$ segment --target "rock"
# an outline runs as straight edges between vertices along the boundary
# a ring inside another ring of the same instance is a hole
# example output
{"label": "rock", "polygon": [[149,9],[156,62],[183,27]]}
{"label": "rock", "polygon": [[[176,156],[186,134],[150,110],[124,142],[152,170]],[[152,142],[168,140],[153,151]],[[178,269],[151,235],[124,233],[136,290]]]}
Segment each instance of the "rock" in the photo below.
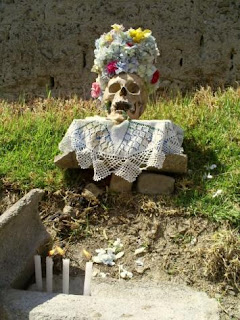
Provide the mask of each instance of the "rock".
{"label": "rock", "polygon": [[84,190],[86,190],[90,192],[96,197],[97,197],[103,194],[104,191],[98,187],[93,183],[90,183],[86,185]]}
{"label": "rock", "polygon": [[50,236],[47,232],[41,221],[38,210],[38,204],[44,193],[41,189],[34,189],[28,193],[0,216],[0,242],[1,246],[0,255],[0,286],[11,286],[15,288],[22,288],[29,280],[34,272],[34,260],[33,258],[36,253],[43,253],[49,249],[47,245],[50,240]]}
{"label": "rock", "polygon": [[78,161],[77,163],[75,152],[65,152],[65,153],[58,155],[54,158],[54,164],[60,168],[65,169],[70,169],[79,168]]}
{"label": "rock", "polygon": [[124,179],[120,177],[115,175],[116,174],[112,174],[110,184],[110,191],[118,192],[122,193],[131,192],[133,183],[131,183]]}
{"label": "rock", "polygon": [[87,200],[93,203],[99,203],[99,201],[97,197],[103,193],[103,190],[102,190],[95,185],[96,184],[91,183],[87,185],[86,186],[82,192],[82,196]]}
{"label": "rock", "polygon": [[137,184],[137,190],[139,193],[146,194],[154,195],[155,194],[165,194],[167,195],[173,193],[175,180],[174,178],[165,175],[154,173],[144,172],[138,177]]}
{"label": "rock", "polygon": [[187,155],[183,154],[168,154],[165,159],[163,165],[162,169],[158,170],[159,169],[149,168],[150,171],[151,170],[162,172],[177,173],[187,173],[187,166],[188,160]]}

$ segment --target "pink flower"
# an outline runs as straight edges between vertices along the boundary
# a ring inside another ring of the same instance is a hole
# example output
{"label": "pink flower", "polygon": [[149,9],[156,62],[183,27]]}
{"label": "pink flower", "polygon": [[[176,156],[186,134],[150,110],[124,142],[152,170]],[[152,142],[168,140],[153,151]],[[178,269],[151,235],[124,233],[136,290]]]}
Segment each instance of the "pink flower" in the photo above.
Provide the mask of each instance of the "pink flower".
{"label": "pink flower", "polygon": [[117,71],[117,65],[116,67],[117,61],[114,61],[110,62],[107,66],[107,72],[111,75],[115,74],[116,69]]}
{"label": "pink flower", "polygon": [[160,76],[160,73],[157,69],[153,74],[151,81],[152,84],[158,83],[156,82],[158,81]]}
{"label": "pink flower", "polygon": [[101,89],[99,83],[95,82],[92,83],[91,94],[92,98],[97,98],[99,97],[101,93]]}

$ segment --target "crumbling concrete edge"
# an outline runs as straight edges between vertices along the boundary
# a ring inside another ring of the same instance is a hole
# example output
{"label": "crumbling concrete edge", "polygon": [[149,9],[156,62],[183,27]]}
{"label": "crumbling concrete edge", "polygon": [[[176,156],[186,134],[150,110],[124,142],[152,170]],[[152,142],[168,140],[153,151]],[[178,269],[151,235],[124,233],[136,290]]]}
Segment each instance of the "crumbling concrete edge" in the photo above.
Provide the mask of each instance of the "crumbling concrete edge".
{"label": "crumbling concrete edge", "polygon": [[38,210],[38,205],[43,196],[44,191],[40,189],[33,189],[2,214],[0,217],[0,241],[1,245],[0,256],[0,271],[1,275],[0,280],[0,287],[11,287],[19,289],[24,288],[33,274],[34,272],[34,265],[33,258],[34,254],[39,253],[44,254],[48,249],[48,245],[51,240],[51,236],[46,230],[40,218]]}

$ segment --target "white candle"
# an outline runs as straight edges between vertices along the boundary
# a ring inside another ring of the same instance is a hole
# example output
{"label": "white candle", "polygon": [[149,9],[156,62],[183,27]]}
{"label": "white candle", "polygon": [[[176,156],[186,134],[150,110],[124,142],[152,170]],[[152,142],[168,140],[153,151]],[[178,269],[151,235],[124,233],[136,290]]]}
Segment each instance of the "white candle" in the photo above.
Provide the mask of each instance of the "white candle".
{"label": "white candle", "polygon": [[62,285],[62,289],[64,294],[69,294],[69,268],[70,260],[68,259],[64,259],[62,260],[63,264],[63,272]]}
{"label": "white candle", "polygon": [[53,273],[53,262],[52,257],[46,257],[46,288],[47,292],[52,292]]}
{"label": "white candle", "polygon": [[91,293],[91,283],[92,271],[93,263],[91,262],[87,262],[86,264],[85,273],[84,288],[83,295],[89,295],[90,297]]}
{"label": "white candle", "polygon": [[40,255],[35,255],[34,258],[35,272],[35,276],[37,288],[37,290],[42,291],[42,272],[41,263],[41,259]]}

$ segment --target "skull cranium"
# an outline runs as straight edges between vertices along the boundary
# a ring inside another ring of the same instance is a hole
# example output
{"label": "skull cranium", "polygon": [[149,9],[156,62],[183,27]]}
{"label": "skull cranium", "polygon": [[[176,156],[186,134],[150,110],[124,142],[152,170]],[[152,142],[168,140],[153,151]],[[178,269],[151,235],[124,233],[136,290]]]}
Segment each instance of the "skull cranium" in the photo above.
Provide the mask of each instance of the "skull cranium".
{"label": "skull cranium", "polygon": [[107,86],[104,92],[103,99],[103,104],[111,103],[108,118],[112,120],[117,123],[124,121],[128,117],[131,119],[138,119],[144,111],[147,100],[147,94],[146,89],[144,83],[140,77],[135,74],[122,73],[115,76],[109,81]]}

